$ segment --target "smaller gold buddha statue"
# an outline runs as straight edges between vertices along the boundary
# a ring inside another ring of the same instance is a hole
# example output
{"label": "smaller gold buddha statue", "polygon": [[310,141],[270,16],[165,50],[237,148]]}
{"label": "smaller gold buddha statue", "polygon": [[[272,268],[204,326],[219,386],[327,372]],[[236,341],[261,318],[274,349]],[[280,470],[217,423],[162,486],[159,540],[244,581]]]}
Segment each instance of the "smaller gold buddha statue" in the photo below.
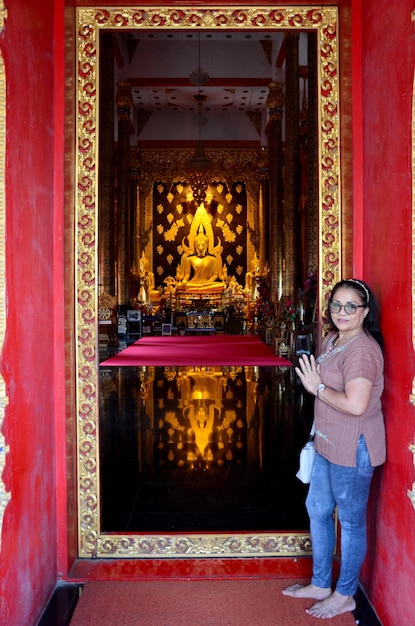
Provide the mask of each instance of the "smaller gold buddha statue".
{"label": "smaller gold buddha statue", "polygon": [[155,291],[155,286],[154,275],[149,269],[149,262],[145,255],[144,250],[140,259],[139,268],[139,278],[140,282],[139,295],[139,300],[141,304],[148,304],[151,299],[151,292]]}
{"label": "smaller gold buddha statue", "polygon": [[255,300],[258,296],[257,279],[260,274],[260,261],[255,250],[254,256],[251,262],[250,271],[246,273],[245,282],[245,292],[251,300]]}

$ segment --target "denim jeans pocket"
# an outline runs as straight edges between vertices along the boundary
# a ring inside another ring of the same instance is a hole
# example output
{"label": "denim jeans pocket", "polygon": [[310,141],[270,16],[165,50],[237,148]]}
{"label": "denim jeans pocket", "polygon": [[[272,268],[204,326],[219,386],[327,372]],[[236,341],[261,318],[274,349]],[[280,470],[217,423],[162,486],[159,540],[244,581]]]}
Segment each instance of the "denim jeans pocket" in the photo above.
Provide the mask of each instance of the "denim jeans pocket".
{"label": "denim jeans pocket", "polygon": [[363,435],[360,436],[357,449],[356,464],[358,472],[363,476],[371,476],[374,471],[374,466],[371,466],[370,459],[365,440]]}

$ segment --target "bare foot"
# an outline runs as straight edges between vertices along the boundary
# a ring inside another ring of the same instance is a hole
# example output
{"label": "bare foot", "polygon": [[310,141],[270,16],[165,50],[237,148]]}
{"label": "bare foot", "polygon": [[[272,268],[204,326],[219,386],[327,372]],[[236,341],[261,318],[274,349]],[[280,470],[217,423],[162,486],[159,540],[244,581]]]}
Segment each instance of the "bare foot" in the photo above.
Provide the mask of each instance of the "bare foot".
{"label": "bare foot", "polygon": [[317,602],[310,608],[306,609],[306,613],[314,617],[324,619],[331,618],[346,612],[351,612],[357,607],[353,596],[345,596],[334,591],[331,596],[321,601]]}
{"label": "bare foot", "polygon": [[293,597],[300,598],[306,598],[318,600],[324,600],[330,597],[332,593],[331,588],[322,588],[312,585],[314,584],[304,585],[298,584],[294,584],[282,590],[282,594]]}

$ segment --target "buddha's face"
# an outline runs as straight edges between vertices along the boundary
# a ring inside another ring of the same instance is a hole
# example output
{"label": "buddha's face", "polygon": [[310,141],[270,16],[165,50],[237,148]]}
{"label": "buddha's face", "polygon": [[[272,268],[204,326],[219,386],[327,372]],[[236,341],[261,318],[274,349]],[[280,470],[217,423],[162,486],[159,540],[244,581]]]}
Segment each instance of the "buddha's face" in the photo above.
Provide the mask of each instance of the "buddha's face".
{"label": "buddha's face", "polygon": [[206,255],[207,249],[207,240],[203,237],[196,237],[195,240],[195,249],[197,256],[202,257]]}
{"label": "buddha's face", "polygon": [[200,425],[205,425],[205,424],[208,419],[208,410],[206,406],[199,406],[197,409],[196,414],[196,418]]}

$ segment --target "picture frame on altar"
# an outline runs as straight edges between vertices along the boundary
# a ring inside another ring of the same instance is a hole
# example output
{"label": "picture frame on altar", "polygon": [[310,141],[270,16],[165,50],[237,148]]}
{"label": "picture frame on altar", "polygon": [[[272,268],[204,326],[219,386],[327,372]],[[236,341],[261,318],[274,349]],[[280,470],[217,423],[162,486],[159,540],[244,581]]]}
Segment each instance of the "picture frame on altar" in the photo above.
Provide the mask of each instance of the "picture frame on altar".
{"label": "picture frame on altar", "polygon": [[163,323],[162,326],[162,336],[171,336],[172,332],[172,325],[169,323]]}

